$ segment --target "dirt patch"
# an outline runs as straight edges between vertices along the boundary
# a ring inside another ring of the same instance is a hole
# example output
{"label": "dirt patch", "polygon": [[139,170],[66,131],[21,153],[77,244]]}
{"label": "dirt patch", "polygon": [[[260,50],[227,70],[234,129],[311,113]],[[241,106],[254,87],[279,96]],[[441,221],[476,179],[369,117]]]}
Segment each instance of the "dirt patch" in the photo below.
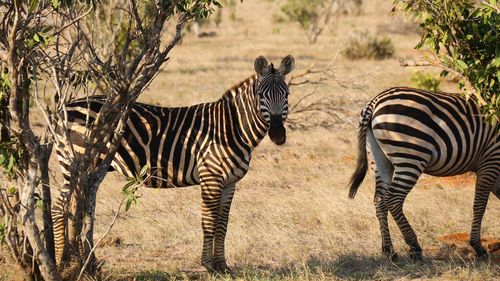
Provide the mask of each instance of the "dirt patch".
{"label": "dirt patch", "polygon": [[347,155],[340,157],[340,161],[344,163],[354,163],[356,160],[355,156],[350,155]]}
{"label": "dirt patch", "polygon": [[473,173],[466,173],[461,175],[446,177],[436,177],[427,175],[423,175],[419,180],[418,185],[424,187],[437,187],[435,186],[446,188],[452,187],[453,188],[472,187],[475,185],[476,177]]}
{"label": "dirt patch", "polygon": [[[457,254],[465,258],[470,259],[475,258],[475,252],[469,244],[469,234],[463,233],[456,233],[439,237],[438,240],[442,242],[453,250]],[[486,237],[482,237],[481,242],[490,255],[492,263],[500,264],[500,239],[496,238]],[[439,256],[443,251],[439,252],[434,253]]]}

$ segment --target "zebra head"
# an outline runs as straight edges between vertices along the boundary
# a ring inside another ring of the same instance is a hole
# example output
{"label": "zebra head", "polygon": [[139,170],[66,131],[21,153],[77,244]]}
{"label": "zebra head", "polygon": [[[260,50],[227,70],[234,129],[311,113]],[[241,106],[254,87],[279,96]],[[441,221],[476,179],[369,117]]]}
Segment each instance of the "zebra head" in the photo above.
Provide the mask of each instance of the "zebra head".
{"label": "zebra head", "polygon": [[288,101],[289,89],[287,84],[285,81],[285,75],[291,72],[294,67],[294,58],[290,55],[289,55],[282,59],[280,67],[277,70],[272,63],[268,64],[267,60],[262,56],[260,56],[255,60],[254,67],[259,77],[256,89],[256,93],[258,97],[258,103],[259,111],[261,116],[269,126],[269,130],[268,133],[270,138],[275,144],[280,145],[284,144],[286,140],[286,132],[284,124],[288,114]]}

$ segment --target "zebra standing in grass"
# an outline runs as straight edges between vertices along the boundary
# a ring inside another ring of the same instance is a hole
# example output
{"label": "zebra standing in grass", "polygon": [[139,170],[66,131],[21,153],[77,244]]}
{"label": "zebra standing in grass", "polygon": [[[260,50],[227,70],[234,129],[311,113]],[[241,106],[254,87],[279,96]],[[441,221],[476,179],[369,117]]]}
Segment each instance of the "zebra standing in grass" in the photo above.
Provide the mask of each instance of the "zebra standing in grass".
{"label": "zebra standing in grass", "polygon": [[[224,245],[230,208],[236,184],[248,171],[252,151],[268,133],[271,140],[278,145],[284,144],[286,140],[284,122],[287,118],[289,90],[284,77],[294,68],[294,60],[292,56],[285,56],[278,70],[261,55],[255,60],[254,67],[257,74],[241,82],[227,91],[219,101],[186,107],[167,108],[137,103],[132,109],[121,143],[111,167],[127,176],[133,176],[145,165],[151,167],[150,176],[145,185],[149,187],[160,187],[165,188],[201,185],[202,207],[203,248],[201,262],[209,271],[223,272],[228,270],[225,258]],[[91,123],[99,113],[104,97],[91,97],[90,102],[85,98],[69,103],[67,107],[73,144],[77,149],[85,130],[86,119],[90,118]],[[54,230],[56,249],[56,262],[60,262],[63,253],[65,241],[65,204],[70,196],[66,184],[53,208]],[[69,180],[69,173],[61,162],[65,181]],[[63,151],[58,149],[59,159],[63,160]]]}
{"label": "zebra standing in grass", "polygon": [[448,176],[461,174],[472,170],[477,176],[473,209],[473,217],[470,240],[470,244],[475,250],[478,257],[487,254],[480,242],[481,224],[490,192],[500,199],[500,127],[498,123],[494,125],[484,120],[477,102],[472,98],[468,100],[461,96],[400,87],[384,91],[368,102],[362,111],[359,129],[359,141],[357,166],[351,180],[349,196],[353,198],[364,178],[368,167],[366,149],[367,142],[374,162],[376,185],[374,202],[382,236],[382,251],[391,258],[396,258],[389,231],[387,217],[390,212],[402,233],[406,242],[410,247],[410,256],[418,260],[422,259],[422,251],[415,234],[403,213],[403,202],[422,173],[438,176]]}

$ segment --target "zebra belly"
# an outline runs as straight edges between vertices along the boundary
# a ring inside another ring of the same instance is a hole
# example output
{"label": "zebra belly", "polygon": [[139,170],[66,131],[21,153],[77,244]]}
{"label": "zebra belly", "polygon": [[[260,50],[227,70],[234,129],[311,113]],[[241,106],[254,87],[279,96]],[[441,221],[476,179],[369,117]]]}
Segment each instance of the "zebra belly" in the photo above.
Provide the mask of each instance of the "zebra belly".
{"label": "zebra belly", "polygon": [[[195,163],[193,163],[182,170],[179,168],[164,162],[162,167],[157,167],[150,162],[142,165],[136,165],[130,166],[121,155],[117,153],[111,165],[115,170],[127,177],[134,177],[146,164],[149,168],[144,179],[144,184],[146,187],[157,188],[174,188],[191,186],[200,184],[199,174]],[[168,167],[172,168],[169,171]]]}

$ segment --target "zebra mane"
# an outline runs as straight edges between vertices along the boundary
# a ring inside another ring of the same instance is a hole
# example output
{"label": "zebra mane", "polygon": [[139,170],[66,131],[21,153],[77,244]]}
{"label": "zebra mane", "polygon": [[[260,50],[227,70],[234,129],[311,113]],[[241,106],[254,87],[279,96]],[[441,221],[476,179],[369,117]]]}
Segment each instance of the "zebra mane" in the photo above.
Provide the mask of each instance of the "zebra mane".
{"label": "zebra mane", "polygon": [[258,78],[257,74],[255,74],[237,83],[228,89],[221,98],[220,100],[226,100],[230,101],[234,99],[236,97],[245,89],[252,85]]}

